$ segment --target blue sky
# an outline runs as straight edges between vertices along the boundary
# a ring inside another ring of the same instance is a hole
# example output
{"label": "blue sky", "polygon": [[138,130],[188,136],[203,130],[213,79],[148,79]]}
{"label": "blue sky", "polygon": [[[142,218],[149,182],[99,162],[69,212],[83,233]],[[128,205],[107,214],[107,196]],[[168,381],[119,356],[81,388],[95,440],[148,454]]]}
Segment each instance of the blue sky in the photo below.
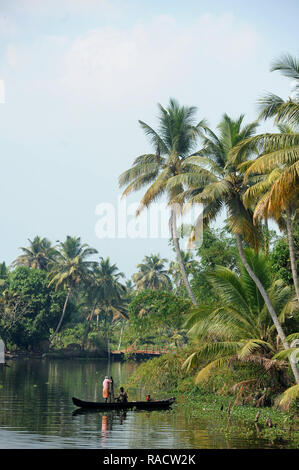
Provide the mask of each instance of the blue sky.
{"label": "blue sky", "polygon": [[[286,98],[290,93],[290,82],[277,73],[269,73],[270,62],[285,52],[298,55],[297,24],[299,5],[297,1],[267,0],[244,2],[233,0],[188,1],[168,0],[53,0],[49,2],[37,0],[0,0],[0,79],[5,81],[5,104],[0,104],[1,168],[1,258],[10,264],[19,253],[18,247],[26,245],[37,233],[54,241],[64,239],[67,234],[80,236],[103,256],[109,256],[128,276],[145,255],[154,251],[168,257],[172,254],[165,239],[99,239],[94,231],[98,218],[95,212],[97,205],[103,202],[116,204],[120,193],[117,184],[118,175],[130,166],[135,157],[151,149],[138,124],[140,118],[155,128],[158,102],[166,105],[170,97],[174,97],[182,104],[198,106],[198,119],[206,118],[214,129],[224,112],[234,117],[245,112],[247,122],[256,119],[256,100],[268,90]],[[128,202],[138,202],[138,195],[133,195]]]}

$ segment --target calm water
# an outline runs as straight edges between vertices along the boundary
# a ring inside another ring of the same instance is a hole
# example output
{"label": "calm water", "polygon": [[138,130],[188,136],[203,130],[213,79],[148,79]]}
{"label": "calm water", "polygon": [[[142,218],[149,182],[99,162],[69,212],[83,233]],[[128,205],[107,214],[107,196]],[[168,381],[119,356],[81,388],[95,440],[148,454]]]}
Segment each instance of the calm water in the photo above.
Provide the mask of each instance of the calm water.
{"label": "calm water", "polygon": [[[95,360],[26,360],[9,361],[10,368],[0,368],[0,448],[138,448],[245,448],[272,447],[271,443],[258,438],[242,439],[233,431],[228,436],[217,430],[217,426],[207,418],[190,421],[181,414],[177,406],[171,411],[129,411],[125,413],[93,411],[81,414],[76,412],[71,400],[72,395],[87,400],[99,400],[103,377],[108,373],[106,362]],[[125,382],[136,366],[132,363],[112,363],[110,373],[114,378],[116,386]],[[140,399],[141,391],[135,391],[130,393],[130,398]]]}

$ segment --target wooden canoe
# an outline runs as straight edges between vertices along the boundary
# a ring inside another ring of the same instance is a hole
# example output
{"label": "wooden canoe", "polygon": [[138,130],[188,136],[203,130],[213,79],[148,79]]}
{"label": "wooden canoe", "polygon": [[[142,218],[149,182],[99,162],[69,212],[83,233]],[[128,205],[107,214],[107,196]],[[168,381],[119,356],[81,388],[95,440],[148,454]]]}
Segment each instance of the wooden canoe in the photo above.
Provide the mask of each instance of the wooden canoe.
{"label": "wooden canoe", "polygon": [[175,401],[175,397],[170,397],[172,398],[162,400],[144,401],[135,401],[123,403],[121,402],[107,402],[109,403],[101,402],[94,402],[84,401],[74,397],[72,397],[73,404],[80,408],[88,409],[109,410],[121,410],[132,409],[153,410],[166,409],[170,407]]}

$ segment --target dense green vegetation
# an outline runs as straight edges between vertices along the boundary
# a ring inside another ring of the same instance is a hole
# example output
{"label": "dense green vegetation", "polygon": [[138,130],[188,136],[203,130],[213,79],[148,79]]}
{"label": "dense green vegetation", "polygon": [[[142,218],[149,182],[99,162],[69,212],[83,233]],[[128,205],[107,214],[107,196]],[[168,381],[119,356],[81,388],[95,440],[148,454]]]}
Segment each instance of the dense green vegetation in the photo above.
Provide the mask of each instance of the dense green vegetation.
{"label": "dense green vegetation", "polygon": [[[54,247],[48,239],[36,236],[8,269],[4,263],[0,266],[0,334],[9,349],[44,351],[70,348],[96,351],[157,348],[169,351],[159,359],[142,366],[135,377],[146,384],[154,383],[158,389],[232,395],[236,403],[258,406],[279,404],[286,408],[295,407],[299,396],[299,373],[297,365],[299,356],[299,287],[296,261],[299,253],[298,191],[299,187],[299,103],[297,93],[286,101],[269,93],[260,103],[260,114],[255,122],[246,124],[244,114],[235,119],[224,114],[216,130],[210,128],[206,120],[195,121],[196,107],[181,106],[172,98],[166,108],[159,104],[159,118],[157,131],[141,120],[141,128],[149,138],[153,151],[136,158],[132,166],[119,177],[119,185],[124,188],[123,196],[145,188],[137,214],[163,196],[171,209],[170,224],[170,240],[176,259],[168,260],[153,252],[142,259],[131,279],[126,281],[116,265],[103,257],[97,258],[97,251],[71,236]],[[184,230],[177,230],[178,217],[188,206],[203,204],[202,213],[189,230],[190,251],[184,252],[180,246],[180,235]],[[289,56],[284,56],[272,66],[272,70],[279,70],[299,84],[299,61]],[[273,118],[278,131],[274,133],[256,134],[261,120]],[[222,228],[215,230],[213,223],[224,215],[225,219]],[[202,224],[204,237],[199,248],[196,243]]]}
{"label": "dense green vegetation", "polygon": [[[43,342],[48,340],[50,330],[56,328],[64,302],[64,293],[61,291],[56,291],[54,287],[49,285],[46,273],[42,270],[23,266],[19,266],[14,270],[6,275],[4,283],[1,287],[2,293],[0,333],[2,337],[8,345],[13,344],[22,349],[35,349],[41,347]],[[68,319],[70,313],[70,307],[65,314]],[[76,308],[73,304],[72,309]]]}

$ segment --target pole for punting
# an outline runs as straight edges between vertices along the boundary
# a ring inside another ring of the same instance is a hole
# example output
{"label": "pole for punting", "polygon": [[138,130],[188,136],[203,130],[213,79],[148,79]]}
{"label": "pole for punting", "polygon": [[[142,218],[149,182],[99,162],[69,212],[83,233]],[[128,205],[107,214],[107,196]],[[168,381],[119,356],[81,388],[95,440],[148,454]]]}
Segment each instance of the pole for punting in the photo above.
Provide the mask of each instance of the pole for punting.
{"label": "pole for punting", "polygon": [[109,337],[107,342],[108,362],[108,370],[107,374],[109,377],[110,371],[110,365],[111,357],[110,346]]}
{"label": "pole for punting", "polygon": [[0,337],[0,364],[5,364],[5,346],[4,342]]}

